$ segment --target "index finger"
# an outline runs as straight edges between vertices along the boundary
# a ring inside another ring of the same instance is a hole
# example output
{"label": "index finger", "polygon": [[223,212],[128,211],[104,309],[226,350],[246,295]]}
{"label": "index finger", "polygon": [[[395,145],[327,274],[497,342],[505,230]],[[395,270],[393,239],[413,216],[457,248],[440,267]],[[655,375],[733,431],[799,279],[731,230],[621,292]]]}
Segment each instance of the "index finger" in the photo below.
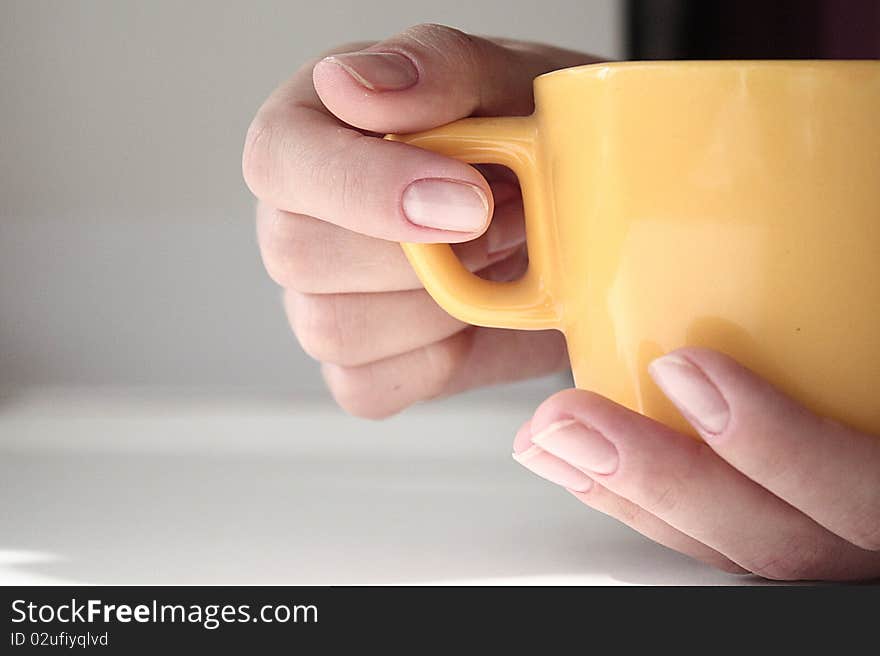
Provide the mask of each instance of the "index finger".
{"label": "index finger", "polygon": [[305,66],[262,107],[249,133],[244,156],[245,178],[256,195],[267,203],[290,212],[309,215],[366,235],[397,241],[446,242],[469,241],[485,231],[494,206],[488,184],[474,168],[456,160],[406,145],[375,139],[329,116],[326,106],[337,116],[368,131],[405,132],[429,128],[471,115],[527,115],[533,106],[532,79],[538,74],[562,67],[596,60],[590,56],[558,49],[511,42],[501,43],[437,25],[421,25],[364,50],[323,59],[316,66]]}
{"label": "index finger", "polygon": [[480,173],[465,163],[404,144],[386,141],[364,134],[333,117],[323,106],[312,84],[311,66],[307,65],[274,92],[259,111],[248,132],[243,158],[243,170],[246,181],[254,194],[267,204],[289,212],[309,215],[359,233],[388,240],[422,242],[460,242],[474,239],[486,230],[493,206],[489,185]]}

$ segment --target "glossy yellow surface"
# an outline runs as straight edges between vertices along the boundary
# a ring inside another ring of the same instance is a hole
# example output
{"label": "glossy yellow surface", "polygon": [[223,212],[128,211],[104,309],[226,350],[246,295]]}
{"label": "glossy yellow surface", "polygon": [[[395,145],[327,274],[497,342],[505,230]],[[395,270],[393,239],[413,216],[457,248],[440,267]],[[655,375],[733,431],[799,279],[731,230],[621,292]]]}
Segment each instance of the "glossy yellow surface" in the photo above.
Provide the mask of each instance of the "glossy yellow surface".
{"label": "glossy yellow surface", "polygon": [[535,80],[536,111],[531,117],[466,119],[425,133],[391,137],[468,161],[505,164],[517,172],[523,189],[530,265],[524,279],[513,283],[486,282],[465,271],[446,244],[404,244],[404,250],[430,294],[452,315],[476,325],[523,329],[559,328],[565,334],[576,383],[684,431],[687,425],[646,374],[647,364],[655,357],[683,345],[710,346],[732,355],[822,414],[880,435],[880,62],[636,62],[593,65],[549,73]]}

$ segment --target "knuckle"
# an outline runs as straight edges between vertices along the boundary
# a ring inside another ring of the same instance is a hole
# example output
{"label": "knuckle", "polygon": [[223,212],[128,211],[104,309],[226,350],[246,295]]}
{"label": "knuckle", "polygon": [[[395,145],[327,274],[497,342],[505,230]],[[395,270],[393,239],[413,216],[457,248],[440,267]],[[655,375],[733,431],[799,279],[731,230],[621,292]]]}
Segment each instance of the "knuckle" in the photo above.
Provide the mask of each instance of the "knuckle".
{"label": "knuckle", "polygon": [[367,182],[364,177],[364,171],[369,170],[370,159],[369,150],[374,144],[369,138],[358,135],[352,135],[343,141],[338,157],[328,158],[336,164],[333,168],[325,171],[322,179],[332,181],[332,186],[339,200],[340,206],[338,211],[345,215],[355,215],[363,211],[364,199],[368,197],[367,190]]}
{"label": "knuckle", "polygon": [[459,29],[438,23],[421,23],[410,27],[404,31],[403,36],[412,39],[421,45],[434,49],[446,51],[451,46],[469,48],[473,45],[474,38]]}
{"label": "knuckle", "polygon": [[843,532],[842,537],[852,544],[868,551],[880,551],[880,508],[875,507],[860,514],[859,519],[851,530]]}
{"label": "knuckle", "polygon": [[779,549],[767,557],[753,562],[748,565],[748,569],[753,573],[766,579],[784,581],[806,580],[819,578],[819,574],[827,558],[823,548],[813,540],[800,535],[790,537],[784,542]]}
{"label": "knuckle", "polygon": [[314,245],[303,232],[297,217],[283,214],[280,210],[260,208],[261,217],[258,236],[263,264],[270,278],[283,288],[307,292],[314,286],[313,282],[315,278],[321,275],[321,267],[314,254]]}
{"label": "knuckle", "polygon": [[320,153],[312,148],[292,149],[291,158],[298,160],[297,167],[290,167],[285,184],[289,189],[298,189],[301,197],[295,201],[300,210],[308,213],[309,207],[300,207],[309,203],[304,198],[323,194],[333,199],[331,216],[321,215],[322,219],[331,220],[346,216],[348,221],[364,214],[364,199],[370,197],[369,190],[375,195],[375,190],[368,188],[368,177],[376,158],[373,153],[377,140],[345,128],[339,128],[334,135],[328,135],[328,139],[320,146]]}
{"label": "knuckle", "polygon": [[646,464],[641,471],[631,472],[639,498],[645,500],[643,505],[649,512],[662,518],[678,515],[692,496],[691,490],[692,481],[699,480],[699,473],[705,469],[708,460],[714,459],[714,453],[710,447],[702,443],[684,453],[674,468],[659,464],[654,467]]}
{"label": "knuckle", "polygon": [[427,55],[440,61],[451,65],[473,63],[479,56],[482,40],[455,28],[440,24],[432,23],[423,23],[408,28],[402,35],[403,42],[411,44],[417,49],[423,51]]}
{"label": "knuckle", "polygon": [[451,337],[428,346],[424,350],[426,361],[426,370],[431,372],[431,384],[425,393],[425,398],[432,398],[443,394],[456,388],[456,379],[468,354],[472,349],[474,333],[472,329],[466,329]]}
{"label": "knuckle", "polygon": [[321,295],[301,294],[296,296],[293,312],[292,323],[294,331],[304,351],[318,361],[344,365],[352,363],[352,331],[348,329],[342,299],[335,295]]}
{"label": "knuckle", "polygon": [[370,366],[360,367],[324,366],[323,371],[326,384],[335,401],[346,413],[359,418],[376,420],[383,419],[395,413],[395,409],[379,404],[373,393],[376,381]]}
{"label": "knuckle", "polygon": [[649,499],[648,506],[653,512],[662,517],[672,515],[680,506],[682,482],[680,478],[676,476],[667,476],[661,485],[645,485],[646,488],[645,493]]}
{"label": "knuckle", "polygon": [[[637,529],[651,518],[650,514],[638,505],[622,498],[619,498],[614,505],[614,514],[621,521],[629,526]],[[595,490],[598,486],[594,485],[591,490]]]}
{"label": "knuckle", "polygon": [[245,182],[253,194],[258,198],[264,197],[269,191],[271,184],[272,170],[272,152],[276,138],[276,133],[272,120],[261,110],[254,119],[248,129],[245,140],[242,157],[242,171]]}

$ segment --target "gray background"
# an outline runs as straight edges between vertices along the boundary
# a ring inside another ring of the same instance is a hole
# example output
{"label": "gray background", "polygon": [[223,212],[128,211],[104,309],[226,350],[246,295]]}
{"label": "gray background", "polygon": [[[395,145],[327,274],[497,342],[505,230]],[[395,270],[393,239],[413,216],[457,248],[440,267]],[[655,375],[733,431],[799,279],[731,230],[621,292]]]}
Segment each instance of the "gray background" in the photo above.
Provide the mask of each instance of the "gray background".
{"label": "gray background", "polygon": [[613,0],[534,2],[339,1],[187,2],[64,2],[3,0],[0,36],[0,386],[13,389],[47,385],[266,388],[308,393],[322,389],[317,366],[302,354],[285,325],[278,291],[263,273],[253,235],[252,200],[240,178],[240,149],[246,126],[263,98],[305,59],[340,42],[387,36],[417,22],[442,22],[474,32],[541,40],[609,56],[621,55],[621,4]]}

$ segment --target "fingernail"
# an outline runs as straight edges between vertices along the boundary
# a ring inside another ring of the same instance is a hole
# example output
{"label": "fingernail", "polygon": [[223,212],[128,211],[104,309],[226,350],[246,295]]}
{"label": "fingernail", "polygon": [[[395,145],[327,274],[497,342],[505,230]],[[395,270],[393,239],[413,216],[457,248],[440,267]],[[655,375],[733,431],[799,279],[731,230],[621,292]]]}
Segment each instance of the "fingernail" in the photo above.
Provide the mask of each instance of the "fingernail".
{"label": "fingernail", "polygon": [[554,423],[531,437],[531,441],[543,449],[579,469],[601,474],[610,474],[617,470],[619,458],[616,447],[596,430],[587,427],[575,420],[565,420]]}
{"label": "fingernail", "polygon": [[335,55],[326,58],[322,61],[337,65],[347,72],[355,81],[372,91],[393,91],[406,89],[414,85],[418,80],[418,71],[409,59],[396,53],[358,52]]}
{"label": "fingernail", "polygon": [[688,360],[676,354],[670,354],[657,359],[649,367],[649,373],[665,394],[695,426],[710,434],[722,433],[729,421],[730,413],[727,402],[712,382],[706,377],[704,373]]}
{"label": "fingernail", "polygon": [[592,487],[593,482],[586,474],[549,453],[545,452],[539,446],[532,446],[524,452],[512,454],[514,459],[532,472],[549,481],[569,489],[580,492],[586,492]]}
{"label": "fingernail", "polygon": [[462,232],[479,232],[484,229],[489,219],[489,202],[484,192],[477,186],[467,183],[442,179],[423,179],[411,183],[403,193],[402,202],[403,209],[409,221],[420,226]]}

